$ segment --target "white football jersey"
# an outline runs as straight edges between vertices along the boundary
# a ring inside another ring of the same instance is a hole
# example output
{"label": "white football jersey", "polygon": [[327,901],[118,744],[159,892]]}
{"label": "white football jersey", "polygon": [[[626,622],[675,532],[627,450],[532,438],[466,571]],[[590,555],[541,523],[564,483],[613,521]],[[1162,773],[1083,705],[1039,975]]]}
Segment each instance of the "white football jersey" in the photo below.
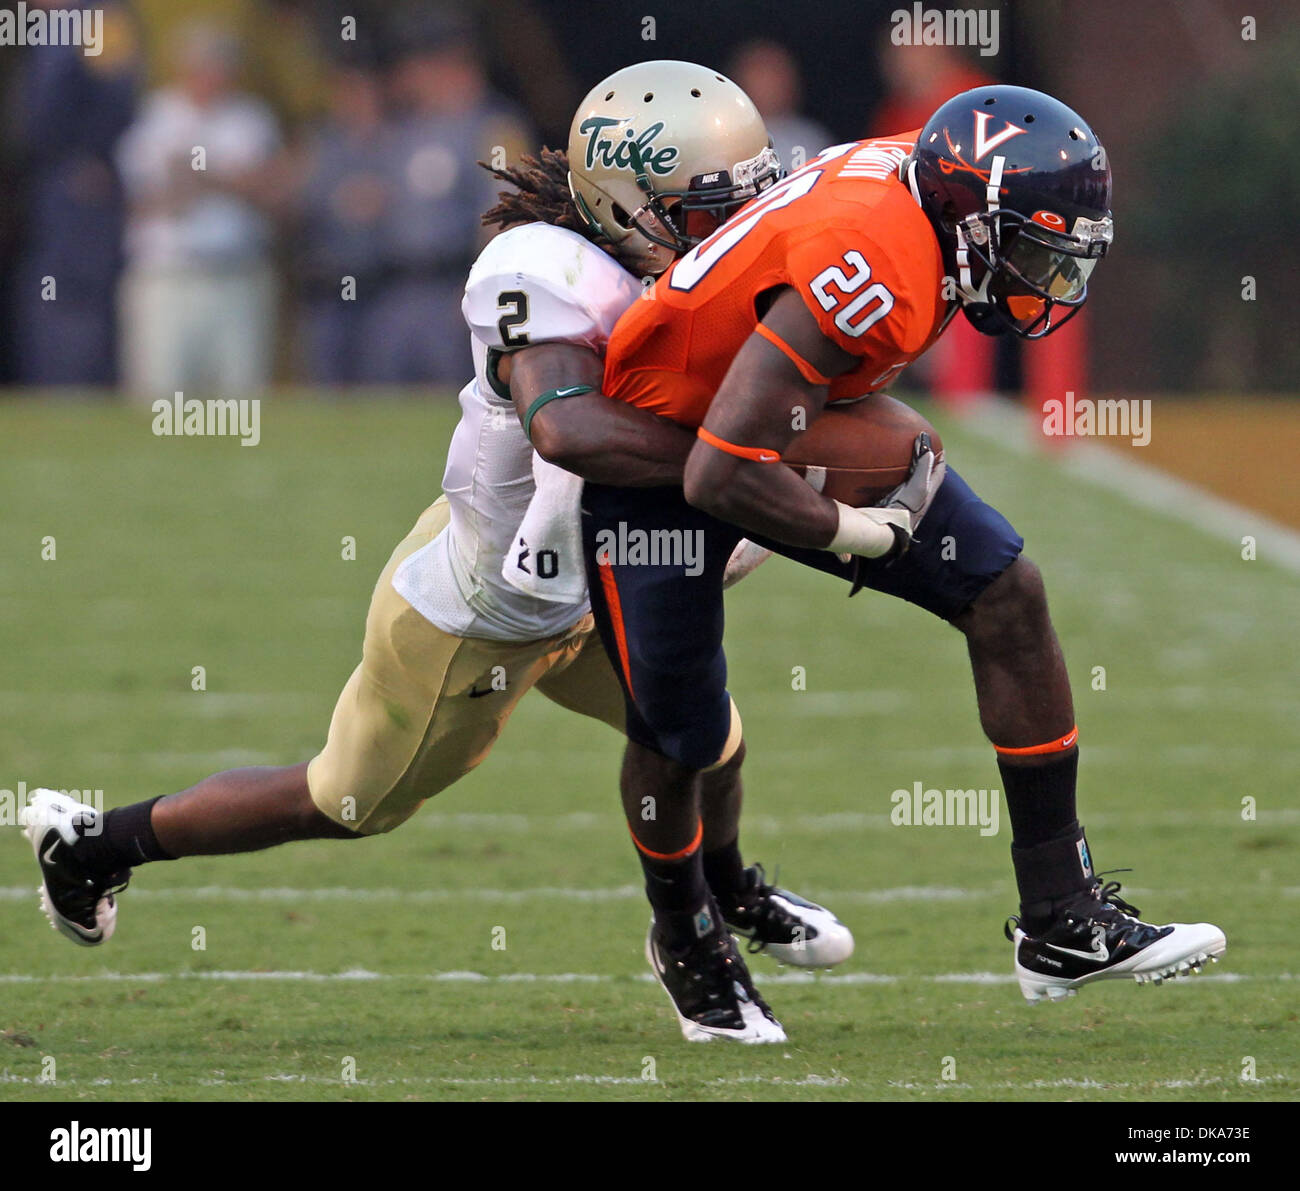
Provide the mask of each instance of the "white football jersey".
{"label": "white football jersey", "polygon": [[603,354],[617,320],[643,290],[638,280],[581,235],[540,222],[505,230],[484,248],[469,273],[461,309],[472,333],[476,377],[459,394],[462,416],[450,444],[442,487],[452,510],[447,531],[403,562],[392,578],[395,589],[435,626],[455,635],[510,641],[534,640],[566,630],[588,610],[586,600],[571,605],[535,598],[515,588],[502,577],[503,562],[533,496],[532,448],[522,429],[507,390],[497,387],[493,354],[547,342],[576,343]]}

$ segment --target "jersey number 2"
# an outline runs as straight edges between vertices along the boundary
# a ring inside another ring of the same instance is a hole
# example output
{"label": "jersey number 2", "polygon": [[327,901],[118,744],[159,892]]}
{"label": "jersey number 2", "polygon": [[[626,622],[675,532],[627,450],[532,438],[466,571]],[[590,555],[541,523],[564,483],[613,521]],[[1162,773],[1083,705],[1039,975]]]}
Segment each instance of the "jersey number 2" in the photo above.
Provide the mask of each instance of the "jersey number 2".
{"label": "jersey number 2", "polygon": [[516,348],[527,346],[530,342],[528,334],[516,329],[527,324],[530,316],[528,298],[524,291],[502,291],[498,297],[497,311],[504,311],[497,324],[502,344],[507,348]]}

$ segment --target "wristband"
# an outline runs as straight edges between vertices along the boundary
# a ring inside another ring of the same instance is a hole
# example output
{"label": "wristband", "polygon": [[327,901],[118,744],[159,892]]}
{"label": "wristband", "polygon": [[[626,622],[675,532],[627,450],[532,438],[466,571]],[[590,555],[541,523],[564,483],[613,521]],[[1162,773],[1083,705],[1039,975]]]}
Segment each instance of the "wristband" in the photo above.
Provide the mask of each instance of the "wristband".
{"label": "wristband", "polygon": [[762,463],[781,462],[781,456],[779,452],[770,449],[742,446],[728,442],[701,426],[697,430],[697,437],[714,448],[734,456]]}
{"label": "wristband", "polygon": [[589,385],[576,385],[562,388],[552,389],[540,395],[529,408],[522,422],[524,433],[531,443],[531,424],[538,411],[549,402],[557,399],[570,397],[594,391],[594,387]]}

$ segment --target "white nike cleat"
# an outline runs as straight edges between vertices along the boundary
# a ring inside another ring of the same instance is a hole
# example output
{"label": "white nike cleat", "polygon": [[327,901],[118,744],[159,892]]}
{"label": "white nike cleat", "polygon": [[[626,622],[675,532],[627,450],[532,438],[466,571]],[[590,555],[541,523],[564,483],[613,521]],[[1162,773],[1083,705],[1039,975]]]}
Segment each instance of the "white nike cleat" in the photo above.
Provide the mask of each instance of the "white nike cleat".
{"label": "white nike cleat", "polygon": [[646,957],[660,985],[668,995],[686,1041],[707,1042],[722,1038],[749,1044],[786,1042],[784,1030],[755,988],[730,932],[718,925],[685,950],[671,951],[660,937],[652,919],[646,942]]}
{"label": "white nike cleat", "polygon": [[1140,921],[1138,909],[1116,896],[1121,884],[1096,882],[1091,893],[1063,910],[1049,927],[1033,935],[1023,930],[1018,918],[1009,919],[1005,933],[1014,947],[1014,969],[1023,995],[1029,1003],[1064,1000],[1085,984],[1104,979],[1132,978],[1138,983],[1158,983],[1199,972],[1206,962],[1217,962],[1227,949],[1223,930],[1209,923],[1153,925]]}
{"label": "white nike cleat", "polygon": [[831,911],[782,888],[767,884],[762,866],[757,863],[745,870],[747,889],[736,901],[721,903],[725,921],[733,933],[749,940],[749,953],[764,951],[780,962],[807,968],[830,968],[849,958],[854,951],[854,940],[851,932]]}
{"label": "white nike cleat", "polygon": [[117,914],[116,895],[128,885],[130,869],[110,874],[92,872],[76,859],[75,846],[87,829],[93,827],[100,815],[96,809],[51,789],[35,789],[20,814],[19,821],[32,846],[43,875],[39,891],[42,908],[53,927],[81,946],[97,946],[114,934]]}

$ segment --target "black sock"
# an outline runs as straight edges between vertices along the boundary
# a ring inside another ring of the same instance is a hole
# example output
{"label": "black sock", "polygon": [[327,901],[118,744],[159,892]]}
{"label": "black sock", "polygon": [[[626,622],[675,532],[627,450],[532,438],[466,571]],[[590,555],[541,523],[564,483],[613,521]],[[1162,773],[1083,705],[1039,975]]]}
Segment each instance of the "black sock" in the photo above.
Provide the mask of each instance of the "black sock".
{"label": "black sock", "polygon": [[713,928],[710,893],[705,879],[701,853],[698,848],[682,859],[669,861],[653,858],[637,849],[646,879],[646,892],[654,912],[656,923],[670,948],[676,950],[692,944]]}
{"label": "black sock", "polygon": [[1062,836],[1077,828],[1076,790],[1078,749],[1074,748],[1042,764],[1029,766],[998,759],[1012,831],[1013,846],[1029,848]]}
{"label": "black sock", "polygon": [[726,905],[734,903],[747,887],[745,868],[739,847],[738,836],[729,843],[717,849],[703,852],[703,868],[705,877],[710,890],[719,903]]}
{"label": "black sock", "polygon": [[148,862],[174,859],[159,844],[151,823],[152,808],[160,797],[110,810],[102,816],[102,830],[96,834],[84,834],[74,849],[76,858],[90,868],[106,872],[114,872]]}

